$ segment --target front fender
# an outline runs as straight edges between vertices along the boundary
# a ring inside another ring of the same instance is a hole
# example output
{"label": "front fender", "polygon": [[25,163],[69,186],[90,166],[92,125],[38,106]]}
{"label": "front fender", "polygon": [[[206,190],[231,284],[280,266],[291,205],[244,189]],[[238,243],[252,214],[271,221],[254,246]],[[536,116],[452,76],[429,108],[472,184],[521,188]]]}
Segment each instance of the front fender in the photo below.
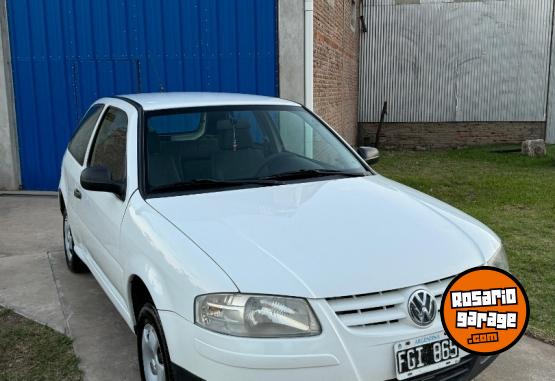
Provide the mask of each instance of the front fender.
{"label": "front fender", "polygon": [[157,309],[175,312],[190,321],[194,321],[194,301],[195,297],[202,294],[218,292],[238,292],[237,287],[222,269],[204,252],[185,235],[144,201],[139,192],[135,192],[129,203],[128,209],[122,224],[121,235],[121,250],[124,260],[123,266],[126,276],[127,302],[133,317],[130,283],[133,276],[139,276],[149,291]]}

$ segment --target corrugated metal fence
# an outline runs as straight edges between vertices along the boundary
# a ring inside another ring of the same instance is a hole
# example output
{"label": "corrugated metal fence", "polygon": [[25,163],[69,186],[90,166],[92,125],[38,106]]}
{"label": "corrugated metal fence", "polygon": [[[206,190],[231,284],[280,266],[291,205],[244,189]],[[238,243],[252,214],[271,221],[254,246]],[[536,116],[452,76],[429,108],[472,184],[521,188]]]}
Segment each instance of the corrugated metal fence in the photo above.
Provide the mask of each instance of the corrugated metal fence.
{"label": "corrugated metal fence", "polygon": [[362,35],[361,48],[359,122],[378,122],[383,101],[388,101],[389,111],[387,121],[394,122],[510,121],[545,121],[551,35],[553,0],[506,0],[502,1],[436,0],[366,0],[364,11],[368,32]]}
{"label": "corrugated metal fence", "polygon": [[25,189],[56,189],[59,176],[60,162],[68,140],[79,119],[93,100],[103,96],[124,93],[158,91],[224,91],[276,95],[276,5],[274,0],[163,0],[8,0],[7,4],[15,90],[17,123],[23,185]]}

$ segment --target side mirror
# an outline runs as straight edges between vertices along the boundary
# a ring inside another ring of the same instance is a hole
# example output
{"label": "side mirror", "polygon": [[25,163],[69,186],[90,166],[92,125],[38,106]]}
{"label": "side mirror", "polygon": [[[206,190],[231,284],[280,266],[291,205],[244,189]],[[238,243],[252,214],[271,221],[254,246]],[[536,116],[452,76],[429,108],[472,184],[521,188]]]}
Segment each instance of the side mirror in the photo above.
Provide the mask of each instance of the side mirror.
{"label": "side mirror", "polygon": [[81,186],[85,189],[91,191],[105,192],[112,193],[119,197],[121,199],[123,199],[125,192],[125,185],[119,182],[112,180],[111,173],[108,168],[101,166],[97,166],[84,169],[81,174],[80,179]]}
{"label": "side mirror", "polygon": [[370,165],[376,164],[379,160],[380,157],[379,150],[373,147],[362,146],[357,149],[357,152],[366,163]]}

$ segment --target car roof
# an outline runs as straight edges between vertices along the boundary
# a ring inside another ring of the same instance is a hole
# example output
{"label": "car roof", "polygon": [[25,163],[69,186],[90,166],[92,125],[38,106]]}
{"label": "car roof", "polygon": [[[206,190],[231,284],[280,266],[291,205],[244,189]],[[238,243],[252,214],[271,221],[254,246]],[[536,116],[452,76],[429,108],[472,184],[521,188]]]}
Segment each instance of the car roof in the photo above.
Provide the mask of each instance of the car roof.
{"label": "car roof", "polygon": [[242,105],[267,105],[290,106],[299,106],[299,104],[294,102],[278,98],[272,97],[234,93],[189,92],[164,92],[162,93],[151,93],[129,94],[120,96],[136,102],[142,106],[145,111],[164,109],[215,106]]}

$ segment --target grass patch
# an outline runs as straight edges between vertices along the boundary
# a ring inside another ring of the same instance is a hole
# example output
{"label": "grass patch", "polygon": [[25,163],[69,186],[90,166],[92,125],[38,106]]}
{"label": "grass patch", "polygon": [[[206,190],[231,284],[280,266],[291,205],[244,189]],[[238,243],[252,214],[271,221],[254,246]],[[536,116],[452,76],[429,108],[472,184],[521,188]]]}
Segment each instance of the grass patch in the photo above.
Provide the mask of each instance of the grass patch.
{"label": "grass patch", "polygon": [[4,381],[19,380],[81,380],[81,373],[78,367],[78,359],[73,352],[71,339],[47,327],[24,318],[9,310],[0,307],[0,380]]}
{"label": "grass patch", "polygon": [[503,239],[510,263],[511,271],[523,284],[531,302],[531,315],[529,329],[532,334],[548,341],[555,341],[555,146],[549,147],[548,156],[541,158],[531,158],[515,153],[492,153],[501,146],[437,152],[383,152],[381,161],[374,168],[383,175],[424,192],[455,206],[487,224]]}

